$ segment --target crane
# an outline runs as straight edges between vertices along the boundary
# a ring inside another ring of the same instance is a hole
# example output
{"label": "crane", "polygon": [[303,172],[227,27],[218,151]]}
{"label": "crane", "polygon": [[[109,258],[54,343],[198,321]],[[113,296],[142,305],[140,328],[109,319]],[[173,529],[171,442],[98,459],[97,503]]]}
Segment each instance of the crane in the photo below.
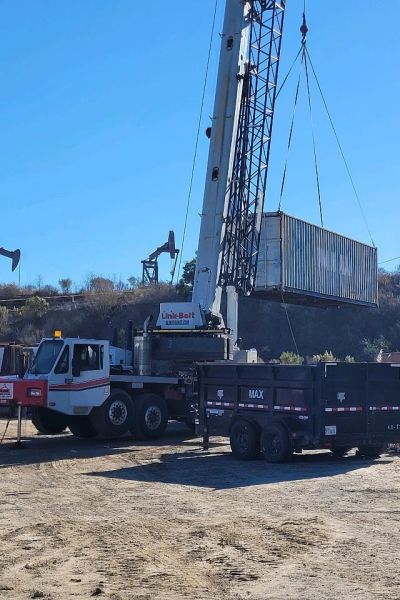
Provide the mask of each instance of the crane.
{"label": "crane", "polygon": [[[210,140],[210,144],[191,308],[187,313],[196,315],[188,326],[202,322],[203,326],[225,326],[231,331],[231,340],[237,339],[238,293],[250,295],[255,283],[261,222],[266,188],[285,11],[285,0],[226,0],[217,82]],[[226,319],[221,314],[222,294],[225,290],[227,299]],[[175,327],[173,319],[165,320],[160,316],[158,322],[161,327]],[[167,314],[173,313],[173,304]]]}
{"label": "crane", "polygon": [[158,284],[158,259],[161,254],[165,253],[169,253],[172,262],[171,277],[173,279],[176,263],[176,261],[179,251],[175,246],[175,238],[174,231],[170,230],[167,242],[160,246],[145,259],[141,261],[143,266],[142,275],[142,285],[147,285]]}

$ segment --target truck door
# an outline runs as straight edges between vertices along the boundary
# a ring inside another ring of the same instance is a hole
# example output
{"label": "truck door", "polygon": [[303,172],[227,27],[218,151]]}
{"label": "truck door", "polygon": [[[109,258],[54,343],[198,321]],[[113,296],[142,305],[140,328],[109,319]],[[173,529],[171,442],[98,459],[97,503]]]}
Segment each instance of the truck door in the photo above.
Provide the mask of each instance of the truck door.
{"label": "truck door", "polygon": [[[82,341],[73,344],[72,370],[72,383],[70,387],[70,401],[74,414],[87,414],[86,407],[101,406],[110,393],[109,363],[109,359],[104,342],[90,342],[86,343]],[[82,408],[81,412],[78,407]]]}
{"label": "truck door", "polygon": [[[71,357],[70,346],[66,343],[54,365],[53,369],[49,372],[48,377],[49,388],[48,395],[48,407],[67,414],[68,414],[70,403],[70,389],[71,374],[70,369]],[[63,342],[57,340],[52,343],[51,341],[42,343],[43,347],[49,355],[52,351],[55,355],[60,351],[56,347]]]}

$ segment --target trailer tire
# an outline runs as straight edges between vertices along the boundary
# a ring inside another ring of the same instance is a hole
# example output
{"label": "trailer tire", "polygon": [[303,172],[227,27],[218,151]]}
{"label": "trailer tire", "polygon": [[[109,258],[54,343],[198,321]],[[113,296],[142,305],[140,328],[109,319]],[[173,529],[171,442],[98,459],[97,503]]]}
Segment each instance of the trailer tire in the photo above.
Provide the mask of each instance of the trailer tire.
{"label": "trailer tire", "polygon": [[259,434],[255,426],[250,422],[243,419],[239,419],[233,424],[230,433],[230,444],[233,455],[237,458],[244,460],[250,460],[256,458],[259,454]]}
{"label": "trailer tire", "polygon": [[113,389],[106,401],[99,407],[93,408],[89,416],[90,422],[95,431],[100,435],[109,438],[116,438],[120,437],[128,432],[132,425],[134,417],[134,413],[132,400],[128,393],[121,389]]}
{"label": "trailer tire", "polygon": [[370,445],[360,446],[358,447],[358,451],[359,455],[361,455],[366,458],[372,459],[379,458],[381,454],[382,454],[386,451],[387,445],[385,444],[384,444],[376,446],[374,445]]}
{"label": "trailer tire", "polygon": [[68,417],[60,412],[49,409],[45,407],[33,407],[32,410],[31,419],[33,424],[39,433],[47,435],[55,435],[64,432],[68,424]]}
{"label": "trailer tire", "polygon": [[98,434],[96,430],[93,426],[89,417],[90,416],[75,416],[71,417],[68,423],[68,427],[73,435],[79,438],[95,438]]}
{"label": "trailer tire", "polygon": [[261,434],[260,447],[262,453],[266,461],[272,463],[282,463],[288,461],[293,452],[293,448],[289,436],[287,429],[281,423],[270,423],[265,426]]}
{"label": "trailer tire", "polygon": [[164,434],[168,421],[168,412],[165,400],[159,395],[152,393],[146,393],[140,395],[135,398],[135,416],[134,427],[130,429],[136,439],[158,439]]}

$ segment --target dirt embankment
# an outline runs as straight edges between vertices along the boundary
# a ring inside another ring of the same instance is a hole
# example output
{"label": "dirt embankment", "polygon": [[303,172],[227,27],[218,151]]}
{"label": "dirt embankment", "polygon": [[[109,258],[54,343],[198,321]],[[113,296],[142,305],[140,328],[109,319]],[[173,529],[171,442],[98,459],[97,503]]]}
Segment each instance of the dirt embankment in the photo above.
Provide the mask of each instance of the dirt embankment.
{"label": "dirt embankment", "polygon": [[[286,465],[272,466],[260,460],[244,464],[233,459],[221,439],[207,455],[200,450],[199,441],[188,438],[183,429],[174,429],[167,440],[153,445],[137,444],[128,439],[112,443],[103,441],[80,441],[67,434],[53,438],[34,436],[21,451],[9,445],[0,446],[0,599],[21,600],[37,597],[58,600],[98,597],[106,600],[153,599],[240,600],[319,599],[383,600],[400,598],[400,565],[398,545],[400,526],[400,458],[388,455],[372,463],[353,456],[338,461],[328,455],[311,453]],[[30,426],[25,433],[34,434]]]}

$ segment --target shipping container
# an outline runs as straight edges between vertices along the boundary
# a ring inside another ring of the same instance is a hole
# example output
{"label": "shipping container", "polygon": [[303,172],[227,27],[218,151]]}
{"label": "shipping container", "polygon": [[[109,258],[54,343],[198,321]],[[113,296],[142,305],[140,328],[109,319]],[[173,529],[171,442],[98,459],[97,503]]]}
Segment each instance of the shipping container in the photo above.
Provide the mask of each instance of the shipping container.
{"label": "shipping container", "polygon": [[356,241],[280,212],[263,214],[255,291],[257,294],[281,301],[308,304],[337,304],[350,303],[367,306],[378,306],[377,269],[377,248]]}
{"label": "shipping container", "polygon": [[210,435],[230,437],[231,449],[237,457],[247,459],[254,458],[261,454],[270,462],[282,462],[288,459],[293,452],[301,452],[306,449],[329,449],[339,457],[356,446],[360,453],[371,458],[379,455],[388,443],[400,443],[400,365],[372,363],[322,363],[315,365],[276,365],[264,364],[238,365],[220,362],[198,365],[199,433],[203,436],[206,449]]}

